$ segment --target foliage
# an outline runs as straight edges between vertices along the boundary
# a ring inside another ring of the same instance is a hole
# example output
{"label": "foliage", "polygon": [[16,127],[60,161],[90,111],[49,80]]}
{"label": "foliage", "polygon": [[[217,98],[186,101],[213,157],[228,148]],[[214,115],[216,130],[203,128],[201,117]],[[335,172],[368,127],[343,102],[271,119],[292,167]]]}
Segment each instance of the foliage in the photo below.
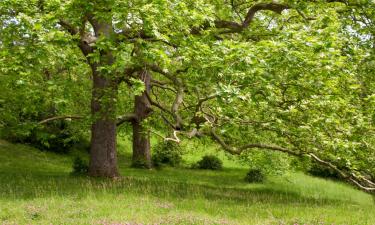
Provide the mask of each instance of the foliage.
{"label": "foliage", "polygon": [[263,174],[267,175],[276,176],[280,176],[286,174],[291,169],[290,165],[290,161],[291,161],[290,157],[284,154],[275,152],[264,151],[254,150],[256,151],[251,151],[241,155],[240,159],[243,164],[249,166],[251,171],[252,169],[257,170],[261,170]]}
{"label": "foliage", "polygon": [[74,148],[78,148],[86,150],[88,146],[86,142],[82,132],[73,128],[67,123],[63,121],[53,123],[43,126],[35,126],[31,123],[29,127],[25,124],[14,127],[8,127],[2,131],[0,137],[12,142],[17,143],[26,143],[45,151],[49,151],[59,153],[67,153]]}
{"label": "foliage", "polygon": [[[133,91],[139,93],[145,89],[132,72],[140,68],[150,70],[154,84],[150,97],[158,127],[178,132],[182,136],[195,129],[196,136],[204,135],[211,136],[228,152],[241,155],[256,148],[267,151],[279,151],[293,155],[312,155],[346,171],[348,179],[363,182],[363,175],[374,174],[375,152],[374,132],[375,128],[374,59],[374,2],[369,0],[355,2],[349,1],[283,1],[279,2],[186,0],[132,1],[109,0],[103,1],[61,0],[32,1],[32,5],[18,0],[2,0],[0,4],[0,85],[4,91],[0,97],[0,129],[4,132],[9,127],[21,128],[18,134],[27,133],[39,120],[47,117],[75,113],[88,118],[91,92],[103,112],[93,112],[88,122],[93,123],[105,113],[113,121],[132,105]],[[91,90],[89,75],[98,75],[102,78],[115,84],[102,90]],[[34,115],[44,112],[56,107],[56,112],[24,121],[20,115],[24,113]],[[126,83],[126,91],[117,88],[121,82]],[[106,26],[107,35],[98,30]],[[84,131],[89,127],[82,124],[80,129]],[[287,166],[287,160],[280,161]]]}
{"label": "foliage", "polygon": [[250,169],[247,173],[244,179],[246,182],[251,183],[261,183],[265,180],[265,176],[262,171],[263,170],[257,169]]}
{"label": "foliage", "polygon": [[157,167],[161,167],[163,165],[168,165],[174,167],[175,167],[181,164],[183,151],[181,147],[177,143],[169,141],[162,141],[164,142],[160,142],[155,146],[153,148],[153,153],[152,158],[153,166]]}
{"label": "foliage", "polygon": [[72,166],[73,169],[72,172],[73,175],[86,175],[88,172],[88,163],[80,157],[77,156],[74,160]]}
{"label": "foliage", "polygon": [[217,157],[218,156],[212,155],[206,155],[202,157],[202,159],[197,162],[196,165],[193,166],[193,168],[203,169],[214,170],[221,170],[223,166],[223,164],[222,160]]}
{"label": "foliage", "polygon": [[290,163],[291,167],[292,170],[297,171],[303,172],[303,173],[318,177],[325,178],[330,178],[336,180],[338,180],[343,179],[337,171],[332,169],[333,168],[328,168],[319,164],[318,163],[313,161],[309,158],[305,157],[300,157],[302,158],[293,158]]}

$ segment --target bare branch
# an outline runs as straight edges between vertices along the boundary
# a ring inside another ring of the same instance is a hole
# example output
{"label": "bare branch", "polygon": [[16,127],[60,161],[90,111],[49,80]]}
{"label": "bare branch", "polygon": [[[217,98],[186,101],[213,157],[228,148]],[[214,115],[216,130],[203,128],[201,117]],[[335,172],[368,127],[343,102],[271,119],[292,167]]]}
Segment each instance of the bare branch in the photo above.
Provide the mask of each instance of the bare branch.
{"label": "bare branch", "polygon": [[71,119],[81,119],[85,118],[83,116],[75,115],[67,115],[63,116],[58,116],[45,119],[37,123],[39,124],[43,124],[56,120]]}
{"label": "bare branch", "polygon": [[180,143],[181,141],[177,135],[177,133],[180,131],[174,130],[172,139],[171,137],[170,137],[163,139],[166,141],[173,141],[177,143]]}

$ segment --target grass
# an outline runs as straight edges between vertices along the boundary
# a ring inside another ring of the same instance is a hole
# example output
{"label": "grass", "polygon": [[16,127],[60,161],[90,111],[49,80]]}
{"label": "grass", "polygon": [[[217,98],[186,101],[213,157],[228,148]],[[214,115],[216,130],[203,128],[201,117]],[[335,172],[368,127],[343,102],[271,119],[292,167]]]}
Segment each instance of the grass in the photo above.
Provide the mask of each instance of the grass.
{"label": "grass", "polygon": [[[243,180],[247,170],[222,155],[225,169],[219,172],[194,170],[181,168],[177,169],[167,168],[160,170],[142,170],[129,168],[130,159],[128,153],[122,152],[119,158],[120,170],[123,177],[117,181],[70,176],[71,167],[73,156],[64,156],[41,151],[27,146],[0,141],[0,224],[361,224],[375,225],[375,206],[372,197],[345,184],[311,177],[296,172],[286,177],[270,178],[265,184],[247,184]],[[188,152],[187,163],[195,161],[202,155],[203,151]],[[121,142],[120,149],[124,149],[125,144]],[[209,152],[216,151],[210,147]]]}

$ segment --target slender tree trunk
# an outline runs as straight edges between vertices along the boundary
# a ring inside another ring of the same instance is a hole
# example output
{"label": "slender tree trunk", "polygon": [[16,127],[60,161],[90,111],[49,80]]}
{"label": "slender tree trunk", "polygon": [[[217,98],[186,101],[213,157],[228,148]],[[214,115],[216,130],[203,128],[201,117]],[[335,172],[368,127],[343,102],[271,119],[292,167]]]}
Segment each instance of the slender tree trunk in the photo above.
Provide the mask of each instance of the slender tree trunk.
{"label": "slender tree trunk", "polygon": [[135,107],[134,111],[136,116],[136,119],[132,121],[133,131],[133,150],[132,165],[135,167],[148,168],[152,167],[151,159],[150,138],[150,134],[148,130],[141,124],[150,114],[152,112],[151,105],[148,99],[147,94],[150,90],[150,74],[145,70],[139,73],[139,77],[145,84],[145,91],[139,96],[135,96]]}

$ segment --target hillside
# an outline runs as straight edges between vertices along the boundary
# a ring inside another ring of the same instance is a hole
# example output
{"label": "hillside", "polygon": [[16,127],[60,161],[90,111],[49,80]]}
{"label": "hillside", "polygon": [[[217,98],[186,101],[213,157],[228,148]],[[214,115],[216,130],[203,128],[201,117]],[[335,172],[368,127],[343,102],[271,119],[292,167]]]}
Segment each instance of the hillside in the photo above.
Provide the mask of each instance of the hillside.
{"label": "hillside", "polygon": [[64,156],[41,151],[27,146],[0,141],[0,224],[370,224],[375,224],[375,205],[371,196],[344,184],[311,177],[298,173],[291,174],[285,177],[271,178],[264,184],[247,184],[243,180],[247,168],[233,168],[227,163],[224,170],[218,172],[183,169],[142,170],[129,168],[130,160],[126,153],[120,156],[120,170],[123,177],[115,181],[71,176],[70,174],[73,155]]}

